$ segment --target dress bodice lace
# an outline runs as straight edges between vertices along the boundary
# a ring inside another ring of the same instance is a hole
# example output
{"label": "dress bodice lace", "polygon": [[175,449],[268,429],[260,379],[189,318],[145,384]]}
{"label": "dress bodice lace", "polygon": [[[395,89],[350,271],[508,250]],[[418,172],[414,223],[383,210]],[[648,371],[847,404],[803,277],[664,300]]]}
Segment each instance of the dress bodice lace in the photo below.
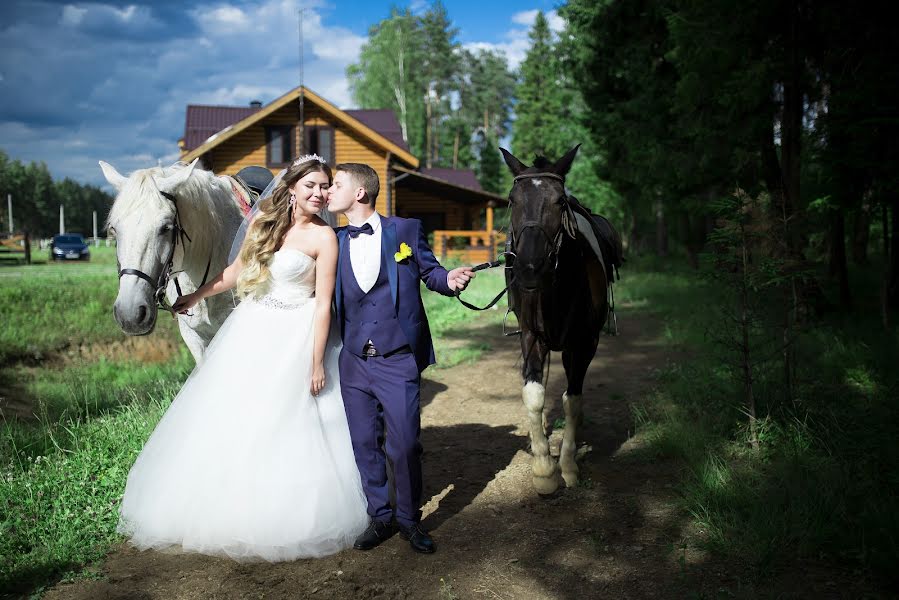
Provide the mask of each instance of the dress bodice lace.
{"label": "dress bodice lace", "polygon": [[314,297],[315,287],[315,260],[310,256],[299,250],[291,248],[283,248],[275,252],[269,266],[271,275],[265,294],[257,299],[258,303],[278,308],[289,308],[298,307]]}

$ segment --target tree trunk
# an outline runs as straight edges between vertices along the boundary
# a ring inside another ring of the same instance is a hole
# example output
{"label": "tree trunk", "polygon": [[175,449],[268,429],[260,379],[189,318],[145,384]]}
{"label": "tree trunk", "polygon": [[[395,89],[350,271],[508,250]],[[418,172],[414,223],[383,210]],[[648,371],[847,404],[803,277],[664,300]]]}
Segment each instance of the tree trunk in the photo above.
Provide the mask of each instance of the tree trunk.
{"label": "tree trunk", "polygon": [[425,131],[426,135],[425,146],[425,164],[426,168],[430,169],[432,164],[431,162],[432,142],[431,130],[432,124],[432,113],[430,96],[429,93],[426,97],[426,124]]}
{"label": "tree trunk", "polygon": [[[886,262],[890,257],[890,232],[888,212],[888,207],[886,203],[882,201],[881,205],[882,209],[881,213],[883,242],[883,256]],[[895,236],[895,231],[893,231],[893,235]]]}
{"label": "tree trunk", "polygon": [[843,309],[849,309],[851,305],[851,299],[849,287],[845,237],[845,217],[842,207],[832,211],[831,219],[830,270],[832,275],[836,277],[839,286],[840,304]]}
{"label": "tree trunk", "polygon": [[891,238],[889,265],[886,280],[885,299],[886,307],[891,310],[899,309],[899,236],[895,235],[899,227],[899,198],[893,200],[891,208],[891,229],[892,233]]}
{"label": "tree trunk", "polygon": [[667,226],[665,218],[663,204],[661,200],[657,200],[655,205],[656,221],[656,252],[659,257],[668,257],[668,235]]}
{"label": "tree trunk", "polygon": [[740,224],[741,238],[742,264],[740,287],[740,303],[741,367],[743,376],[744,400],[749,422],[750,442],[754,450],[759,450],[756,411],[753,386],[753,375],[752,360],[749,331],[750,327],[748,279],[748,257],[749,251],[745,225]]}
{"label": "tree trunk", "polygon": [[855,212],[853,226],[852,257],[854,265],[868,265],[868,247],[870,236],[870,223],[871,219],[870,208],[866,202]]}
{"label": "tree trunk", "polygon": [[802,65],[799,54],[799,11],[798,2],[794,1],[789,7],[788,34],[788,69],[783,82],[783,109],[781,125],[781,169],[783,180],[783,193],[784,212],[787,219],[788,248],[793,255],[799,254],[800,245],[794,220],[800,197],[800,185],[802,118],[803,114]]}

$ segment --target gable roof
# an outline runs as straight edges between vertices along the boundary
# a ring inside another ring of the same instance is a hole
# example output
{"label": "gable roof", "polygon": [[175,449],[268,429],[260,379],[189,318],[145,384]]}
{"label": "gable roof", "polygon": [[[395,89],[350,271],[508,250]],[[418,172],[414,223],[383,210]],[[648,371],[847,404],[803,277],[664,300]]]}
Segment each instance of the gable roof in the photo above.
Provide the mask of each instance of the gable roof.
{"label": "gable roof", "polygon": [[256,107],[196,105],[188,105],[186,110],[185,131],[183,142],[183,149],[187,151],[193,150],[203,144],[208,138],[229,126],[238,122],[258,111],[262,108]]}
{"label": "gable roof", "polygon": [[400,147],[408,151],[408,144],[403,140],[401,127],[392,109],[357,109],[343,111],[353,117],[390,140]]}
{"label": "gable roof", "polygon": [[[188,129],[186,125],[184,144],[187,154],[181,159],[188,162],[200,156],[283,107],[298,99],[302,90],[306,100],[316,105],[340,123],[368,139],[385,150],[391,153],[403,162],[415,168],[419,165],[418,159],[410,153],[405,144],[400,145],[392,138],[394,133],[385,116],[381,114],[375,114],[383,111],[343,111],[302,85],[288,92],[262,108],[249,107],[245,110],[254,111],[237,121],[229,124],[207,136],[202,143],[192,148],[188,146]],[[200,111],[196,114],[208,117],[210,122],[215,122],[211,113],[218,111]],[[385,125],[385,133],[381,133],[358,117],[374,125]],[[222,110],[219,115],[226,115]],[[233,108],[231,107],[213,107],[217,108]],[[197,137],[203,133],[196,132]]]}

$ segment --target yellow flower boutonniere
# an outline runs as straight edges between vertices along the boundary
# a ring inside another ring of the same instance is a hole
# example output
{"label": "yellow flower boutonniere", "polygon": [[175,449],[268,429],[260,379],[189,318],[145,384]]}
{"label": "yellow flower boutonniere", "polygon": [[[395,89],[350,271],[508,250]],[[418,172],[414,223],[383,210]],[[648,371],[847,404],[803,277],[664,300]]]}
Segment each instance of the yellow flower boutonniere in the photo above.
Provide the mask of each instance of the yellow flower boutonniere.
{"label": "yellow flower boutonniere", "polygon": [[404,242],[400,244],[399,251],[395,253],[394,257],[396,262],[400,262],[412,256],[412,251],[409,245]]}

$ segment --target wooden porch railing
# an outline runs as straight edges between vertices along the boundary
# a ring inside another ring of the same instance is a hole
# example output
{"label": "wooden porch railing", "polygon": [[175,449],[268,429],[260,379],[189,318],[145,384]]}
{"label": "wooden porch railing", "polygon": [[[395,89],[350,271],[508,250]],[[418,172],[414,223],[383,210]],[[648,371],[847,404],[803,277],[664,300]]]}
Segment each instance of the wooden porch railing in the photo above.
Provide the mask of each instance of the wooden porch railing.
{"label": "wooden porch railing", "polygon": [[475,264],[495,260],[497,255],[504,250],[506,234],[501,232],[482,230],[435,230],[433,249],[436,256],[442,261],[451,260],[465,264]]}

